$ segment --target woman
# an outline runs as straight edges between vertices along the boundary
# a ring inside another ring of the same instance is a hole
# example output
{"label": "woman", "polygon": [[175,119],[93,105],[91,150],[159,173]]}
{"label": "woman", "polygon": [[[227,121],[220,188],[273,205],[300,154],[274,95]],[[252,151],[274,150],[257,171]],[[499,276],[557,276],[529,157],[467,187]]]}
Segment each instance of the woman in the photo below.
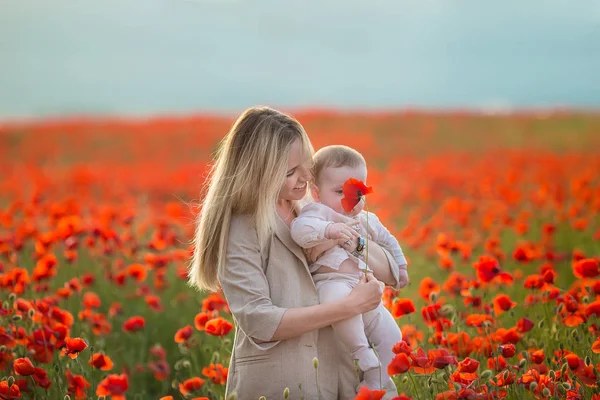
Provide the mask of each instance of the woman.
{"label": "woman", "polygon": [[[282,398],[285,387],[290,389],[290,399],[346,399],[354,397],[358,379],[355,375],[353,361],[345,353],[339,352],[330,325],[345,319],[374,309],[381,300],[382,288],[377,280],[368,275],[344,300],[321,305],[302,250],[292,239],[289,227],[299,208],[298,202],[306,195],[313,150],[305,131],[298,121],[287,115],[267,107],[254,107],[245,111],[236,121],[220,145],[211,173],[197,226],[194,255],[189,273],[190,283],[202,290],[214,291],[222,289],[236,323],[235,336],[227,386],[227,395],[236,392],[239,399]],[[369,252],[372,268],[379,280],[392,285],[397,284],[398,268],[389,252],[370,242]]]}

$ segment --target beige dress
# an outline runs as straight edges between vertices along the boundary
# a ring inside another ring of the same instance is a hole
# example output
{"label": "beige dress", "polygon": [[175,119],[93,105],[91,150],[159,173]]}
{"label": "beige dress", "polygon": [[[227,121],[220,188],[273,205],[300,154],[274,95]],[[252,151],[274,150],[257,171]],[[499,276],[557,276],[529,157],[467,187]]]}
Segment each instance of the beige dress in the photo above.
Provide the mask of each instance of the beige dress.
{"label": "beige dress", "polygon": [[[235,321],[235,337],[227,384],[227,395],[236,392],[239,400],[256,399],[263,395],[268,399],[282,399],[286,386],[290,391],[289,399],[311,399],[333,400],[354,398],[359,380],[354,371],[354,366],[347,349],[338,349],[332,328],[328,327],[286,340],[269,342],[277,328],[286,309],[311,306],[319,304],[319,297],[302,250],[292,239],[289,227],[278,217],[277,228],[265,251],[261,254],[255,229],[251,217],[239,215],[232,218],[227,247],[227,257],[225,267],[218,277]],[[398,267],[390,253],[384,250],[396,281],[398,276]],[[318,378],[320,397],[317,391],[317,373],[313,366],[315,356],[319,361]]]}

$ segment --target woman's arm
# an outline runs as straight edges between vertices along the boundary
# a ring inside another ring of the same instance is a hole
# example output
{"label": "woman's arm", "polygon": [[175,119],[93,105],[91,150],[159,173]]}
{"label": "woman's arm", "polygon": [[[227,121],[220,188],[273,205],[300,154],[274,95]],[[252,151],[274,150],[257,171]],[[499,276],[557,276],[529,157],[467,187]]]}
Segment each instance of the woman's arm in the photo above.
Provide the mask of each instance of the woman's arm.
{"label": "woman's arm", "polygon": [[381,300],[382,292],[382,288],[376,279],[371,275],[364,276],[359,283],[346,298],[334,302],[299,308],[290,308],[286,310],[280,323],[271,340],[283,340],[295,337],[330,325],[371,310],[377,307]]}

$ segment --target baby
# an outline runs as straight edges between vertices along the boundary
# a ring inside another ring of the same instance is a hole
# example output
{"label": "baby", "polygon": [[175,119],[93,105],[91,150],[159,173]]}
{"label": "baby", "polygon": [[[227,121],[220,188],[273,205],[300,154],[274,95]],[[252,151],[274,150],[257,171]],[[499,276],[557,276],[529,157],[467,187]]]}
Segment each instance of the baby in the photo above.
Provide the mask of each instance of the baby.
{"label": "baby", "polygon": [[[399,282],[396,288],[402,288],[408,284],[407,262],[397,241],[373,213],[368,213],[363,211],[364,201],[360,201],[352,211],[347,213],[342,209],[343,184],[352,177],[366,183],[367,173],[366,162],[360,153],[346,146],[337,145],[324,147],[315,153],[311,189],[312,196],[315,201],[304,206],[298,217],[291,223],[291,237],[315,259],[310,268],[321,303],[336,301],[348,295],[361,278],[361,270],[367,269],[365,243],[367,239],[377,243],[391,253],[399,267],[392,272]],[[392,349],[394,344],[402,340],[401,331],[389,311],[380,303],[377,308],[367,313],[345,320],[333,325],[336,337],[348,347],[363,374],[363,385],[373,389],[383,388],[397,395],[395,386],[387,372],[387,367],[394,356]],[[377,353],[369,345],[374,345]]]}

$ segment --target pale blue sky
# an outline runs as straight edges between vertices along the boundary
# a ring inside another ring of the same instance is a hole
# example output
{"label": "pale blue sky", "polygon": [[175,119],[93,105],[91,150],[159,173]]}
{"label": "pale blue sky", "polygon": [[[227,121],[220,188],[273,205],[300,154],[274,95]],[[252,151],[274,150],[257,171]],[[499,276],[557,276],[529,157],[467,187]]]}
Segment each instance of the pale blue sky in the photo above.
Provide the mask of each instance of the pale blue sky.
{"label": "pale blue sky", "polygon": [[104,0],[0,0],[0,118],[80,113],[136,114],[182,113],[200,110],[235,111],[257,103],[296,108],[322,105],[351,108],[404,107],[450,108],[492,106],[529,107],[562,106],[600,108],[600,0],[487,0],[376,0],[370,1],[318,0]]}

